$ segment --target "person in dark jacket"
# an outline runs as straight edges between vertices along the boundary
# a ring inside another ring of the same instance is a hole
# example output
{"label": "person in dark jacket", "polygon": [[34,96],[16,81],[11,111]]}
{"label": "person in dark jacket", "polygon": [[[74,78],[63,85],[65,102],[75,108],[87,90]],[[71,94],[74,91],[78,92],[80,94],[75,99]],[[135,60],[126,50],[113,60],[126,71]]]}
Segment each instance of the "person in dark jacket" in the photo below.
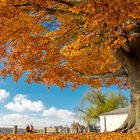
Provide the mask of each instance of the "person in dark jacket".
{"label": "person in dark jacket", "polygon": [[25,130],[27,131],[25,132],[32,132],[30,130],[30,126],[28,124]]}

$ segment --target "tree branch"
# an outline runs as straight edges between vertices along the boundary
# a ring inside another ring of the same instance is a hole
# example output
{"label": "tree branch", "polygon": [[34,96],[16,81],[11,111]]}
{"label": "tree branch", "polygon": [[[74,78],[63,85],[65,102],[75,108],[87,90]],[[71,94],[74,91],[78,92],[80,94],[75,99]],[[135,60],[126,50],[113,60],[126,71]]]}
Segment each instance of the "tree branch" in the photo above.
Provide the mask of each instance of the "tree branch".
{"label": "tree branch", "polygon": [[69,69],[76,74],[77,74],[81,77],[85,79],[102,79],[114,77],[126,77],[127,75],[127,74],[124,68],[122,66],[119,70],[113,73],[112,72],[108,72],[99,74],[94,74],[87,76],[80,72],[76,70],[72,69]]}
{"label": "tree branch", "polygon": [[77,111],[82,113],[86,115],[89,115],[86,113],[87,112],[82,109],[83,108],[78,107],[77,110]]}
{"label": "tree branch", "polygon": [[128,62],[130,59],[129,53],[126,51],[125,52],[125,48],[124,50],[122,46],[121,48],[118,49],[110,48],[112,55],[121,63],[124,68],[128,68],[129,67],[129,63]]}
{"label": "tree branch", "polygon": [[129,53],[131,50],[129,46],[128,47],[127,43],[122,46],[122,47],[125,51]]}
{"label": "tree branch", "polygon": [[37,4],[25,3],[27,4],[17,4],[13,6],[18,7],[23,7],[32,6],[36,7],[41,10],[43,10],[49,13],[50,14],[54,14],[58,13],[63,14],[68,14],[74,16],[78,15],[80,14],[73,13],[70,11],[61,10],[56,8],[48,8],[44,6]]}
{"label": "tree branch", "polygon": [[[63,10],[55,8],[48,8],[43,5],[41,5],[33,3],[26,3],[24,4],[16,4],[13,6],[18,7],[24,7],[31,6],[36,7],[41,10],[43,10],[49,13],[50,14],[60,13],[61,14],[67,14],[73,16],[78,16],[85,15],[85,14],[93,16],[93,13],[87,13],[83,11],[82,11],[79,13],[73,13],[72,11],[68,10]],[[58,2],[62,4],[64,4],[70,7],[76,6],[75,5],[69,2],[67,2],[63,0],[51,0],[57,2]]]}
{"label": "tree branch", "polygon": [[[54,40],[49,41],[43,45],[47,45],[57,41],[64,37],[73,30],[72,29],[71,27],[70,29],[66,31],[63,35],[59,37],[54,39]],[[61,47],[60,46],[60,48],[61,48]]]}
{"label": "tree branch", "polygon": [[[69,6],[69,7],[73,7],[75,5],[71,3],[63,0],[51,0],[57,3],[63,4]],[[19,6],[31,6],[31,4],[29,3],[23,3],[25,4],[20,4],[14,5],[18,7]]]}
{"label": "tree branch", "polygon": [[22,4],[17,4],[13,5],[16,7],[20,7],[29,6],[33,6],[29,3],[26,3]]}

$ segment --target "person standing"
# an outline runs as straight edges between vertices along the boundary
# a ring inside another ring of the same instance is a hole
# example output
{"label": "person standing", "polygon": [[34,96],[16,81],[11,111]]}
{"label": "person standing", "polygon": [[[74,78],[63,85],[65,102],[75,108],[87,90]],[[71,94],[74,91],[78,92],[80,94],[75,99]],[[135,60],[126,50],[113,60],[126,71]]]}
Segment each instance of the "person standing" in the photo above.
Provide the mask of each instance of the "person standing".
{"label": "person standing", "polygon": [[33,128],[34,130],[32,123],[30,126],[30,132],[33,132]]}
{"label": "person standing", "polygon": [[28,124],[25,130],[27,131],[25,132],[30,132],[30,126]]}

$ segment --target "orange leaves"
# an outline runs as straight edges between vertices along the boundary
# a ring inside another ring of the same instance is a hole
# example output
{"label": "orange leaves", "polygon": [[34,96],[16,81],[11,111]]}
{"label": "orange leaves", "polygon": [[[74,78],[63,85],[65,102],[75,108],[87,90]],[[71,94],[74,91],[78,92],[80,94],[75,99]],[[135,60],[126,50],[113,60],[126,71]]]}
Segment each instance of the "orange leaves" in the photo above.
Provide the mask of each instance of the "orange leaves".
{"label": "orange leaves", "polygon": [[2,7],[6,6],[7,2],[7,0],[1,0],[0,3],[0,8],[2,8]]}
{"label": "orange leaves", "polygon": [[95,42],[99,42],[100,41],[100,37],[97,35],[93,37],[92,35],[79,35],[77,39],[70,44],[66,46],[62,49],[61,49],[60,53],[64,55],[70,57],[77,56],[81,55],[80,56],[90,53],[90,52],[92,53],[95,51],[92,49],[96,49],[97,48],[97,44],[95,47],[94,44]]}
{"label": "orange leaves", "polygon": [[72,12],[77,14],[81,12],[81,9],[80,8],[75,6],[76,7],[71,8],[70,11],[72,11]]}
{"label": "orange leaves", "polygon": [[4,48],[0,48],[0,59],[6,56],[6,49]]}
{"label": "orange leaves", "polygon": [[121,139],[126,140],[138,139],[140,138],[140,134],[138,133],[131,133],[127,134],[123,133],[107,132],[109,133],[87,133],[71,134],[49,134],[45,135],[41,134],[31,134],[27,133],[23,134],[15,134],[17,135],[11,134],[1,134],[0,138],[2,139],[0,140],[6,140],[8,139],[13,140],[17,139],[20,140],[24,140],[22,139],[27,140],[117,140]]}
{"label": "orange leaves", "polygon": [[[9,0],[2,0],[1,4],[5,5],[0,10],[1,15],[0,20],[0,44],[3,48],[0,52],[0,56],[3,64],[2,73],[4,77],[9,74],[15,78],[16,81],[24,73],[28,72],[27,78],[29,83],[34,81],[40,83],[45,83],[49,86],[56,84],[60,86],[61,88],[66,86],[69,81],[73,83],[73,87],[86,83],[97,87],[101,86],[102,80],[93,79],[88,80],[83,78],[79,75],[72,71],[73,70],[77,71],[87,76],[94,74],[100,74],[106,72],[114,72],[121,66],[111,54],[110,47],[113,49],[120,49],[121,46],[125,45],[127,41],[131,41],[133,38],[129,35],[124,36],[124,32],[133,29],[132,24],[130,20],[134,21],[139,19],[140,7],[140,3],[135,0],[105,0],[99,1],[95,0],[79,1],[68,1],[66,2],[58,0],[39,0],[23,1],[15,0],[17,1]],[[113,79],[108,79],[104,82],[108,85],[112,83],[117,83],[117,80]],[[23,5],[15,8],[14,4]],[[32,6],[25,5],[27,1]],[[48,25],[43,26],[44,21]],[[123,80],[121,80],[122,84]]]}
{"label": "orange leaves", "polygon": [[69,45],[65,46],[61,51],[60,53],[66,56],[74,56],[78,55],[79,51],[78,53],[72,50],[79,50],[80,46],[81,35],[80,37],[79,35],[78,39]]}
{"label": "orange leaves", "polygon": [[127,40],[125,37],[119,36],[114,42],[114,47],[115,49],[119,48],[124,45],[125,45],[125,44]]}

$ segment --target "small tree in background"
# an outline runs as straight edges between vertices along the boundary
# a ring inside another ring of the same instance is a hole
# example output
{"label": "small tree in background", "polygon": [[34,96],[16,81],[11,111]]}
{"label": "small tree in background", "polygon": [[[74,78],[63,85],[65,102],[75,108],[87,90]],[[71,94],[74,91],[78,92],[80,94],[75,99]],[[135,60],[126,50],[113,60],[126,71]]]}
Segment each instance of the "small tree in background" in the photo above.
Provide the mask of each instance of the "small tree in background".
{"label": "small tree in background", "polygon": [[111,92],[107,94],[102,93],[101,90],[95,90],[91,89],[91,90],[84,94],[83,98],[82,98],[80,106],[78,107],[78,111],[81,115],[83,120],[87,123],[92,123],[96,121],[102,113],[108,112],[118,108],[121,108],[128,107],[128,100],[123,94],[119,93],[120,94],[116,94],[112,92]]}

